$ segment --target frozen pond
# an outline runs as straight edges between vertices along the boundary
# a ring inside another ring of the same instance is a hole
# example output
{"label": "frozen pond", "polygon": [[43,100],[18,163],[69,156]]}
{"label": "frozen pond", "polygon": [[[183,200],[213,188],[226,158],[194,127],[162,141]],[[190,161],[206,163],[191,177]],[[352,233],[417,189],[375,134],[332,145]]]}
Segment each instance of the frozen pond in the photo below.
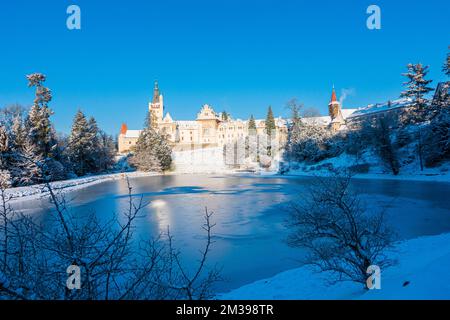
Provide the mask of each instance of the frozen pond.
{"label": "frozen pond", "polygon": [[[213,222],[217,224],[213,231],[215,240],[209,260],[210,264],[217,264],[223,268],[223,275],[226,281],[219,285],[218,291],[226,291],[257,280],[272,276],[279,272],[300,266],[297,260],[301,255],[301,250],[288,247],[284,241],[288,233],[284,226],[288,215],[286,210],[288,203],[302,193],[313,178],[299,177],[277,177],[211,176],[170,175],[138,178],[131,179],[134,196],[144,196],[144,200],[152,202],[145,210],[145,216],[138,220],[135,235],[142,237],[156,235],[167,230],[169,225],[177,246],[183,253],[185,263],[196,261],[199,257],[199,249],[204,245],[204,234],[201,229],[205,207],[214,212]],[[362,193],[373,210],[385,208],[389,218],[402,240],[423,235],[431,235],[450,231],[450,183],[373,180],[356,179],[353,186]],[[110,219],[114,213],[119,213],[123,211],[127,201],[127,189],[126,180],[104,182],[69,194],[72,212],[81,215],[94,211],[103,218]],[[34,200],[15,204],[16,208],[45,218],[49,205],[47,200]]]}

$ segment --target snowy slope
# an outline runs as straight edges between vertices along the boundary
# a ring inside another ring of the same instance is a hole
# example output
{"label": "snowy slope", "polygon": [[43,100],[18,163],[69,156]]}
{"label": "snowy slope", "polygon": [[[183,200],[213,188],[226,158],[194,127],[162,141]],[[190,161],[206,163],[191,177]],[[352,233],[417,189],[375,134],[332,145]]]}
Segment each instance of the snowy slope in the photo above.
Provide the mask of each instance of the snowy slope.
{"label": "snowy slope", "polygon": [[[400,170],[400,174],[395,176],[385,167],[381,163],[379,157],[370,150],[364,153],[359,160],[359,164],[365,163],[371,166],[367,173],[359,173],[354,178],[373,179],[405,180],[450,182],[450,163],[443,163],[440,167],[432,168],[425,168],[421,171],[418,161],[414,161],[408,165],[404,165]],[[311,165],[303,163],[289,163],[290,170],[283,175],[290,176],[317,176],[328,175],[330,172],[329,168],[338,169],[348,168],[353,165],[357,164],[355,156],[344,153],[336,157],[323,160]]]}
{"label": "snowy slope", "polygon": [[314,273],[310,267],[302,267],[281,273],[269,279],[261,280],[237,289],[228,293],[218,296],[219,299],[229,299],[233,300],[242,299],[368,299],[450,299],[450,275],[448,271],[450,267],[450,233],[436,236],[423,237],[398,243],[394,250],[389,255],[398,261],[397,265],[381,272],[381,289],[366,291],[358,284],[347,282],[329,286],[326,282],[327,273]]}

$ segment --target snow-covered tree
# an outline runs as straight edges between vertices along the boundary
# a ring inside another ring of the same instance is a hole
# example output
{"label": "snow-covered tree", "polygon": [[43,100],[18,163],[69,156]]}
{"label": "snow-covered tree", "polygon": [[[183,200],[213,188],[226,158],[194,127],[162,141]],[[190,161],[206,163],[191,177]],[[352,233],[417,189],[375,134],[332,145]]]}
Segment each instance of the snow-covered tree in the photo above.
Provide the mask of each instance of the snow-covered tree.
{"label": "snow-covered tree", "polygon": [[401,93],[401,97],[413,99],[409,106],[406,110],[402,117],[402,121],[404,124],[419,123],[425,121],[430,112],[427,108],[429,104],[429,102],[426,96],[429,92],[433,90],[432,88],[427,86],[433,81],[425,79],[428,73],[428,66],[424,66],[420,64],[407,64],[408,73],[402,74],[409,80],[403,84],[406,86],[406,90]]}
{"label": "snow-covered tree", "polygon": [[29,87],[36,87],[34,104],[33,104],[26,120],[27,136],[30,143],[34,145],[37,152],[45,158],[53,157],[57,156],[55,155],[57,144],[54,130],[51,123],[50,118],[53,112],[48,105],[52,98],[52,95],[50,90],[44,86],[46,78],[43,74],[36,73],[27,76]]}
{"label": "snow-covered tree", "polygon": [[394,146],[394,141],[393,131],[389,119],[385,115],[371,119],[367,119],[363,124],[361,129],[362,131],[362,139],[368,144],[374,147],[375,150],[378,154],[384,166],[390,170],[395,175],[399,174],[400,170],[400,165],[398,159],[397,151]]}
{"label": "snow-covered tree", "polygon": [[266,135],[272,135],[272,133],[276,128],[276,126],[273,112],[271,106],[268,107],[268,109],[265,124]]}
{"label": "snow-covered tree", "polygon": [[21,120],[27,112],[26,108],[18,104],[12,104],[0,109],[0,123],[1,123],[5,126],[8,133],[10,132],[13,125],[15,119],[16,119],[18,116]]}
{"label": "snow-covered tree", "polygon": [[291,122],[288,128],[288,137],[286,146],[285,151],[285,160],[297,161],[296,156],[296,145],[300,142],[301,138],[302,121],[300,115],[300,107],[296,101],[291,100],[288,104],[288,106],[291,110]]}
{"label": "snow-covered tree", "polygon": [[98,171],[103,171],[108,170],[112,168],[114,164],[114,159],[116,152],[116,145],[114,140],[112,136],[108,134],[101,130],[99,130],[97,138],[98,140],[98,148],[96,153],[97,161],[96,167]]}
{"label": "snow-covered tree", "polygon": [[88,122],[83,112],[80,109],[75,115],[69,139],[67,152],[69,160],[72,165],[73,169],[76,174],[80,176],[90,172],[91,166],[90,162],[91,160],[91,155],[93,151],[92,137],[89,131]]}
{"label": "snow-covered tree", "polygon": [[155,130],[152,126],[153,121],[152,120],[151,112],[149,112],[146,122],[146,126],[140,135],[136,144],[133,155],[130,159],[130,163],[138,169],[144,171],[151,171],[155,170],[160,171],[164,171],[170,168],[172,161],[172,150],[166,139]]}
{"label": "snow-covered tree", "polygon": [[13,123],[11,129],[11,139],[13,143],[13,147],[16,151],[20,151],[22,148],[27,138],[25,128],[23,124],[23,121],[20,115],[16,115],[13,120]]}
{"label": "snow-covered tree", "polygon": [[445,160],[450,160],[450,108],[446,108],[441,110],[441,111],[437,116],[433,118],[424,136],[424,143],[425,165],[429,167],[435,166],[439,164]]}
{"label": "snow-covered tree", "polygon": [[306,161],[307,162],[314,163],[329,157],[338,155],[336,151],[330,152],[333,148],[334,141],[333,140],[334,136],[329,130],[321,126],[314,124],[305,124],[299,121],[295,128],[291,127],[290,140],[286,148],[288,153],[288,160],[300,162]]}
{"label": "snow-covered tree", "polygon": [[8,134],[4,125],[0,125],[0,152],[7,152],[9,149],[9,139]]}
{"label": "snow-covered tree", "polygon": [[[450,77],[450,51],[447,53],[447,57],[445,62],[443,66],[443,70],[444,74],[445,74]],[[450,50],[450,46],[449,45],[449,50]]]}
{"label": "snow-covered tree", "polygon": [[22,147],[20,152],[17,156],[15,164],[16,170],[16,181],[17,185],[22,186],[37,184],[43,182],[43,177],[40,170],[39,165],[43,165],[45,160],[41,154],[37,149],[36,145],[32,143],[27,139]]}
{"label": "snow-covered tree", "polygon": [[69,160],[75,173],[80,176],[89,173],[98,173],[110,169],[113,163],[113,159],[115,152],[114,142],[113,142],[111,137],[107,135],[99,129],[96,120],[92,117],[88,120],[82,111],[80,109],[75,115],[70,136],[68,141],[67,154]]}

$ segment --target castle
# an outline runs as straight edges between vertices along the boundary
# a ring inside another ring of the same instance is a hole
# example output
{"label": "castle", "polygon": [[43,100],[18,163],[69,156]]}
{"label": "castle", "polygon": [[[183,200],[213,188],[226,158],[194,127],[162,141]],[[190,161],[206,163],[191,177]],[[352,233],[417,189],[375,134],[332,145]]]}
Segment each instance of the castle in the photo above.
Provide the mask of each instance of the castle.
{"label": "castle", "polygon": [[[158,83],[155,82],[152,101],[149,104],[148,109],[156,123],[156,129],[159,133],[164,135],[171,145],[174,151],[182,151],[203,148],[221,147],[229,143],[235,142],[248,136],[250,131],[248,120],[232,119],[214,111],[210,105],[203,105],[195,120],[183,121],[173,119],[169,112],[164,114],[164,99],[159,89]],[[303,118],[302,120],[307,123],[327,127],[334,131],[337,131],[345,128],[345,120],[355,109],[342,109],[340,103],[337,99],[336,93],[333,87],[331,100],[329,104],[329,115],[321,117]],[[141,130],[129,130],[126,124],[122,124],[118,140],[118,145],[119,153],[123,154],[131,151],[136,144],[140,134]],[[287,140],[288,128],[288,120],[280,118],[275,118],[275,133],[272,137],[278,146],[283,146]],[[255,119],[256,134],[265,134],[265,120]]]}

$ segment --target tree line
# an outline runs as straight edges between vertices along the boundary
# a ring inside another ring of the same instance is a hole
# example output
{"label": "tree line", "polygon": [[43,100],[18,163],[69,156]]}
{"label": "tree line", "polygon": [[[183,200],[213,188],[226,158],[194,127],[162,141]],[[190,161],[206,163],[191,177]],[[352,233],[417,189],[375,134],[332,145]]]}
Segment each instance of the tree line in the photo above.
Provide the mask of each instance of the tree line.
{"label": "tree line", "polygon": [[79,110],[75,116],[69,136],[57,135],[50,117],[55,113],[49,106],[52,99],[52,91],[45,86],[46,76],[37,72],[27,76],[28,86],[35,89],[35,97],[33,104],[29,110],[17,105],[7,107],[0,110],[0,169],[10,177],[11,186],[26,186],[43,182],[37,164],[45,164],[46,174],[50,181],[60,180],[80,176],[108,171],[113,167],[116,148],[114,139],[99,128],[96,121],[93,117],[88,118]]}
{"label": "tree line", "polygon": [[[400,173],[401,169],[417,160],[422,171],[426,167],[435,167],[446,161],[450,160],[450,81],[444,82],[438,86],[432,99],[428,97],[434,90],[430,85],[433,81],[428,78],[429,66],[418,64],[407,64],[407,71],[402,75],[407,79],[403,84],[405,89],[400,93],[400,97],[406,100],[405,106],[395,111],[388,111],[364,116],[358,121],[347,121],[347,130],[332,132],[325,127],[316,124],[303,121],[300,115],[301,105],[297,103],[290,104],[292,114],[284,156],[287,164],[282,170],[289,170],[292,164],[304,163],[309,165],[338,156],[344,153],[355,156],[354,169],[362,173],[368,171],[368,164],[362,162],[362,155],[370,151],[374,151],[388,171],[395,175]],[[447,79],[450,75],[450,53],[448,53],[442,70]]]}

